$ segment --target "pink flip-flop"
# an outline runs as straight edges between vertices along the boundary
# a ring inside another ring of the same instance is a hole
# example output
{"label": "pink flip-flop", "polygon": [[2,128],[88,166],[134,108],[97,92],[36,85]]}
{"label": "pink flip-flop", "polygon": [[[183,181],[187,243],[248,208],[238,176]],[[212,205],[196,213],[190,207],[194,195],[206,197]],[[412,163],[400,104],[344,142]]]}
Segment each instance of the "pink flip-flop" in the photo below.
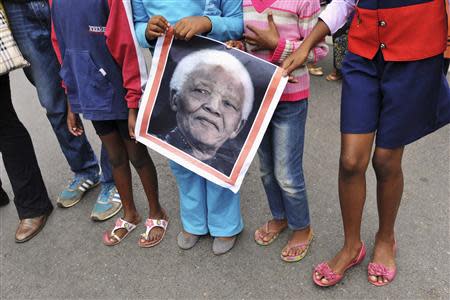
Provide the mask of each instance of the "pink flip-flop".
{"label": "pink flip-flop", "polygon": [[[396,267],[392,268],[387,268],[384,264],[380,264],[372,262],[368,264],[368,281],[372,284],[379,287],[382,286],[386,285],[392,282],[396,276],[397,272],[397,268]],[[384,280],[385,279],[387,280],[386,282],[382,281],[383,282],[373,281],[370,278],[370,276],[382,276]],[[394,242],[394,255],[396,255],[397,249],[396,242]]]}
{"label": "pink flip-flop", "polygon": [[298,255],[288,256],[284,256],[282,253],[280,257],[283,261],[288,262],[297,262],[303,259],[306,255],[312,242],[313,238],[313,231],[311,230],[307,241],[296,244],[290,245],[289,246],[289,242],[287,246],[290,250],[295,248],[304,250]]}
{"label": "pink flip-flop", "polygon": [[[314,269],[313,274],[313,280],[315,284],[322,287],[326,287],[335,285],[340,282],[343,278],[346,271],[350,268],[360,263],[364,260],[366,253],[366,248],[363,242],[358,255],[344,270],[343,274],[338,274],[329,267],[328,263],[324,262],[320,264]],[[321,281],[324,277],[329,283],[324,283]],[[321,276],[318,280],[316,277],[316,272]]]}

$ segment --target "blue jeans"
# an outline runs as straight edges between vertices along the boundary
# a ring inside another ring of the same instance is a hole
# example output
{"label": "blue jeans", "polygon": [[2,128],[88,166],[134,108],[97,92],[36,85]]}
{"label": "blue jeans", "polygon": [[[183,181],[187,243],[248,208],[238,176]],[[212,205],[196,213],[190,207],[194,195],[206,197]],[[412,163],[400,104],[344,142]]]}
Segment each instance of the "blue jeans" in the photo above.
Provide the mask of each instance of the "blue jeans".
{"label": "blue jeans", "polygon": [[305,127],[308,105],[307,100],[292,102],[280,102],[277,107],[266,132],[258,151],[260,162],[260,167],[262,182],[266,192],[270,208],[273,218],[278,220],[287,219],[289,228],[293,230],[300,230],[310,226],[310,221],[308,203],[302,164],[305,132]]}
{"label": "blue jeans", "polygon": [[241,232],[244,226],[240,206],[240,193],[235,194],[229,190],[213,183],[172,161],[169,164],[176,179],[178,184],[180,203],[180,214],[183,227],[186,232],[197,235],[204,235],[208,233],[214,237],[231,237]]}
{"label": "blue jeans", "polygon": [[[31,67],[24,69],[25,74],[31,83],[36,87],[40,103],[46,110],[47,117],[54,131],[62,151],[72,171],[78,176],[94,178],[99,172],[98,161],[85,135],[78,137],[73,136],[68,130],[66,121],[67,115],[67,103],[64,90],[61,86],[61,79],[59,75],[60,66],[53,49],[51,42],[51,16],[48,1],[40,0],[23,3],[6,1],[4,4],[14,37],[23,55],[30,62]],[[102,146],[101,162],[102,172],[102,182],[113,182],[112,172],[106,153]]]}

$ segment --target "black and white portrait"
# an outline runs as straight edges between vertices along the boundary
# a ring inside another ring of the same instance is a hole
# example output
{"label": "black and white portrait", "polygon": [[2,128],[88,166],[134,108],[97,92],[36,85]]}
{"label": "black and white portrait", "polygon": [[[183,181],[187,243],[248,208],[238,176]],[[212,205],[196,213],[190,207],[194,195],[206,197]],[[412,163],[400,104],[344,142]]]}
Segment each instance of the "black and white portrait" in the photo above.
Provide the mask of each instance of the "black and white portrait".
{"label": "black and white portrait", "polygon": [[[256,139],[249,136],[273,78],[278,67],[235,49],[227,49],[223,44],[207,38],[195,37],[190,41],[171,40],[170,49],[165,52],[163,42],[155,55],[166,55],[166,61],[164,65],[154,59],[152,68],[156,68],[151,78],[153,90],[148,85],[146,94],[152,106],[145,135],[156,138],[192,157],[187,162],[189,168],[189,161],[196,160],[210,167],[229,178],[237,165],[241,169],[244,163],[237,164],[240,156],[250,154],[250,150],[242,152],[247,142],[254,143]],[[159,85],[156,93],[155,80],[159,79]],[[260,117],[259,131],[264,118]],[[140,115],[144,113],[141,108]]]}
{"label": "black and white portrait", "polygon": [[[216,50],[201,50],[192,53],[183,58],[176,67],[170,82],[170,96],[169,100],[171,109],[176,115],[177,126],[163,137],[167,142],[179,148],[200,160],[227,174],[230,173],[239,151],[238,146],[231,143],[243,129],[252,109],[254,100],[254,90],[252,81],[247,70],[240,61],[227,52]],[[232,146],[221,148],[228,140]]]}

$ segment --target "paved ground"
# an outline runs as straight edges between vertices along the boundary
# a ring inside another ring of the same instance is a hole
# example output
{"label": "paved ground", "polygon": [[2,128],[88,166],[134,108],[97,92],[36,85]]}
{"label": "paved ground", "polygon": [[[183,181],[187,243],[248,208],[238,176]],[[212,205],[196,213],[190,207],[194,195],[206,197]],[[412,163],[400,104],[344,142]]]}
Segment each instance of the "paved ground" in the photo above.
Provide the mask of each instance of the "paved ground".
{"label": "paved ground", "polygon": [[[113,220],[97,224],[88,219],[99,189],[89,193],[85,199],[75,207],[65,210],[56,208],[42,233],[29,242],[21,245],[14,243],[17,215],[13,204],[0,209],[0,277],[0,299],[51,298],[158,298],[279,299],[327,299],[331,298],[348,299],[423,299],[448,298],[450,293],[449,184],[449,147],[450,127],[446,128],[427,137],[407,148],[404,160],[405,190],[397,225],[399,275],[393,284],[384,288],[376,288],[367,283],[365,274],[368,261],[348,272],[344,281],[336,287],[325,289],[315,287],[310,278],[313,265],[332,256],[342,243],[341,219],[337,195],[337,174],[339,146],[339,106],[340,84],[327,82],[322,78],[314,78],[312,86],[305,154],[305,167],[313,226],[317,235],[310,252],[300,264],[286,264],[279,259],[279,253],[289,235],[285,233],[271,246],[264,248],[256,245],[252,238],[254,230],[270,216],[263,189],[258,176],[258,161],[253,162],[242,188],[242,209],[246,226],[236,246],[229,254],[219,257],[212,255],[210,238],[203,238],[195,248],[189,251],[182,251],[176,245],[176,236],[180,228],[176,185],[164,158],[152,152],[159,174],[161,200],[169,213],[171,221],[165,240],[157,248],[142,250],[137,245],[138,234],[143,230],[143,225],[118,246],[110,248],[102,245],[101,233],[112,226]],[[15,105],[21,118],[31,133],[49,194],[54,201],[71,175],[43,111],[38,104],[36,93],[20,71],[12,73],[12,86]],[[371,250],[377,225],[374,172],[368,170],[368,192],[363,229],[363,239]],[[145,216],[146,208],[142,187],[134,174],[134,190],[139,211]],[[100,146],[91,126],[87,125],[89,138],[98,151]],[[12,195],[8,180],[2,170],[1,176],[8,194]],[[330,59],[323,63],[326,72],[331,71]]]}

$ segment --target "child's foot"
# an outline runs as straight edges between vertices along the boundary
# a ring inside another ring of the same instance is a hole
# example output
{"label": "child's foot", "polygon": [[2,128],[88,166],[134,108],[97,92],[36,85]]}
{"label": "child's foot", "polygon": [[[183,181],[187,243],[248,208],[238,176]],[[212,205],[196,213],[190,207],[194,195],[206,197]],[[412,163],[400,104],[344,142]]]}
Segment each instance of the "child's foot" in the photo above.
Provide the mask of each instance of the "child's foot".
{"label": "child's foot", "polygon": [[186,250],[190,249],[195,246],[195,245],[198,241],[200,237],[199,235],[196,235],[188,233],[183,230],[178,234],[177,239],[177,241],[178,245],[181,249]]}
{"label": "child's foot", "polygon": [[62,208],[68,208],[73,206],[79,202],[82,198],[86,192],[92,189],[100,183],[100,176],[98,174],[90,178],[76,175],[69,184],[60,194],[57,199],[57,205]]}
{"label": "child's foot", "polygon": [[307,68],[310,74],[316,76],[321,76],[323,75],[323,71],[322,67],[319,67],[317,66],[313,63],[308,63],[307,66]]}
{"label": "child's foot", "polygon": [[[374,252],[373,257],[371,264],[381,266],[387,269],[387,271],[395,272],[396,268],[395,259],[395,251],[396,253],[395,244],[395,237],[383,237],[377,234],[375,240]],[[369,275],[368,279],[373,283],[386,284],[393,279],[383,275],[377,276]],[[383,273],[388,273],[386,272],[380,272]]]}
{"label": "child's foot", "polygon": [[[336,274],[343,275],[345,271],[352,262],[357,258],[361,251],[362,245],[363,247],[362,241],[354,244],[347,247],[345,246],[340,250],[334,258],[326,263],[332,271]],[[329,284],[328,280],[321,274],[316,271],[314,273],[315,279],[325,285]]]}
{"label": "child's foot", "polygon": [[312,241],[313,237],[313,233],[310,227],[300,230],[295,230],[287,244],[283,249],[281,255],[281,259],[288,262],[295,262],[301,260],[306,254]]}
{"label": "child's foot", "polygon": [[98,196],[95,204],[91,213],[91,219],[95,221],[103,221],[109,219],[115,215],[121,210],[122,206],[121,199],[119,194],[116,188],[114,183],[102,183],[100,192]]}
{"label": "child's foot", "polygon": [[285,219],[280,220],[272,219],[255,231],[254,238],[257,244],[265,246],[271,244],[278,236],[283,230],[287,228],[287,220]]}
{"label": "child's foot", "polygon": [[328,75],[327,74],[326,80],[329,81],[338,81],[342,79],[342,73],[340,71],[336,70],[333,71],[333,72]]}
{"label": "child's foot", "polygon": [[145,225],[146,225],[147,229],[145,233],[141,235],[139,242],[140,247],[151,247],[157,245],[161,241],[165,234],[167,228],[168,222],[168,216],[162,208],[160,211],[154,213],[150,212],[150,213]]}
{"label": "child's foot", "polygon": [[237,236],[236,234],[235,236],[227,237],[215,237],[213,243],[212,249],[214,254],[217,255],[221,255],[226,253],[232,249],[235,244]]}
{"label": "child's foot", "polygon": [[123,218],[119,218],[116,222],[115,227],[112,231],[105,233],[104,238],[104,243],[107,245],[116,245],[124,238],[133,230],[135,229],[137,224],[141,223],[141,218],[137,213],[130,215],[125,215]]}

